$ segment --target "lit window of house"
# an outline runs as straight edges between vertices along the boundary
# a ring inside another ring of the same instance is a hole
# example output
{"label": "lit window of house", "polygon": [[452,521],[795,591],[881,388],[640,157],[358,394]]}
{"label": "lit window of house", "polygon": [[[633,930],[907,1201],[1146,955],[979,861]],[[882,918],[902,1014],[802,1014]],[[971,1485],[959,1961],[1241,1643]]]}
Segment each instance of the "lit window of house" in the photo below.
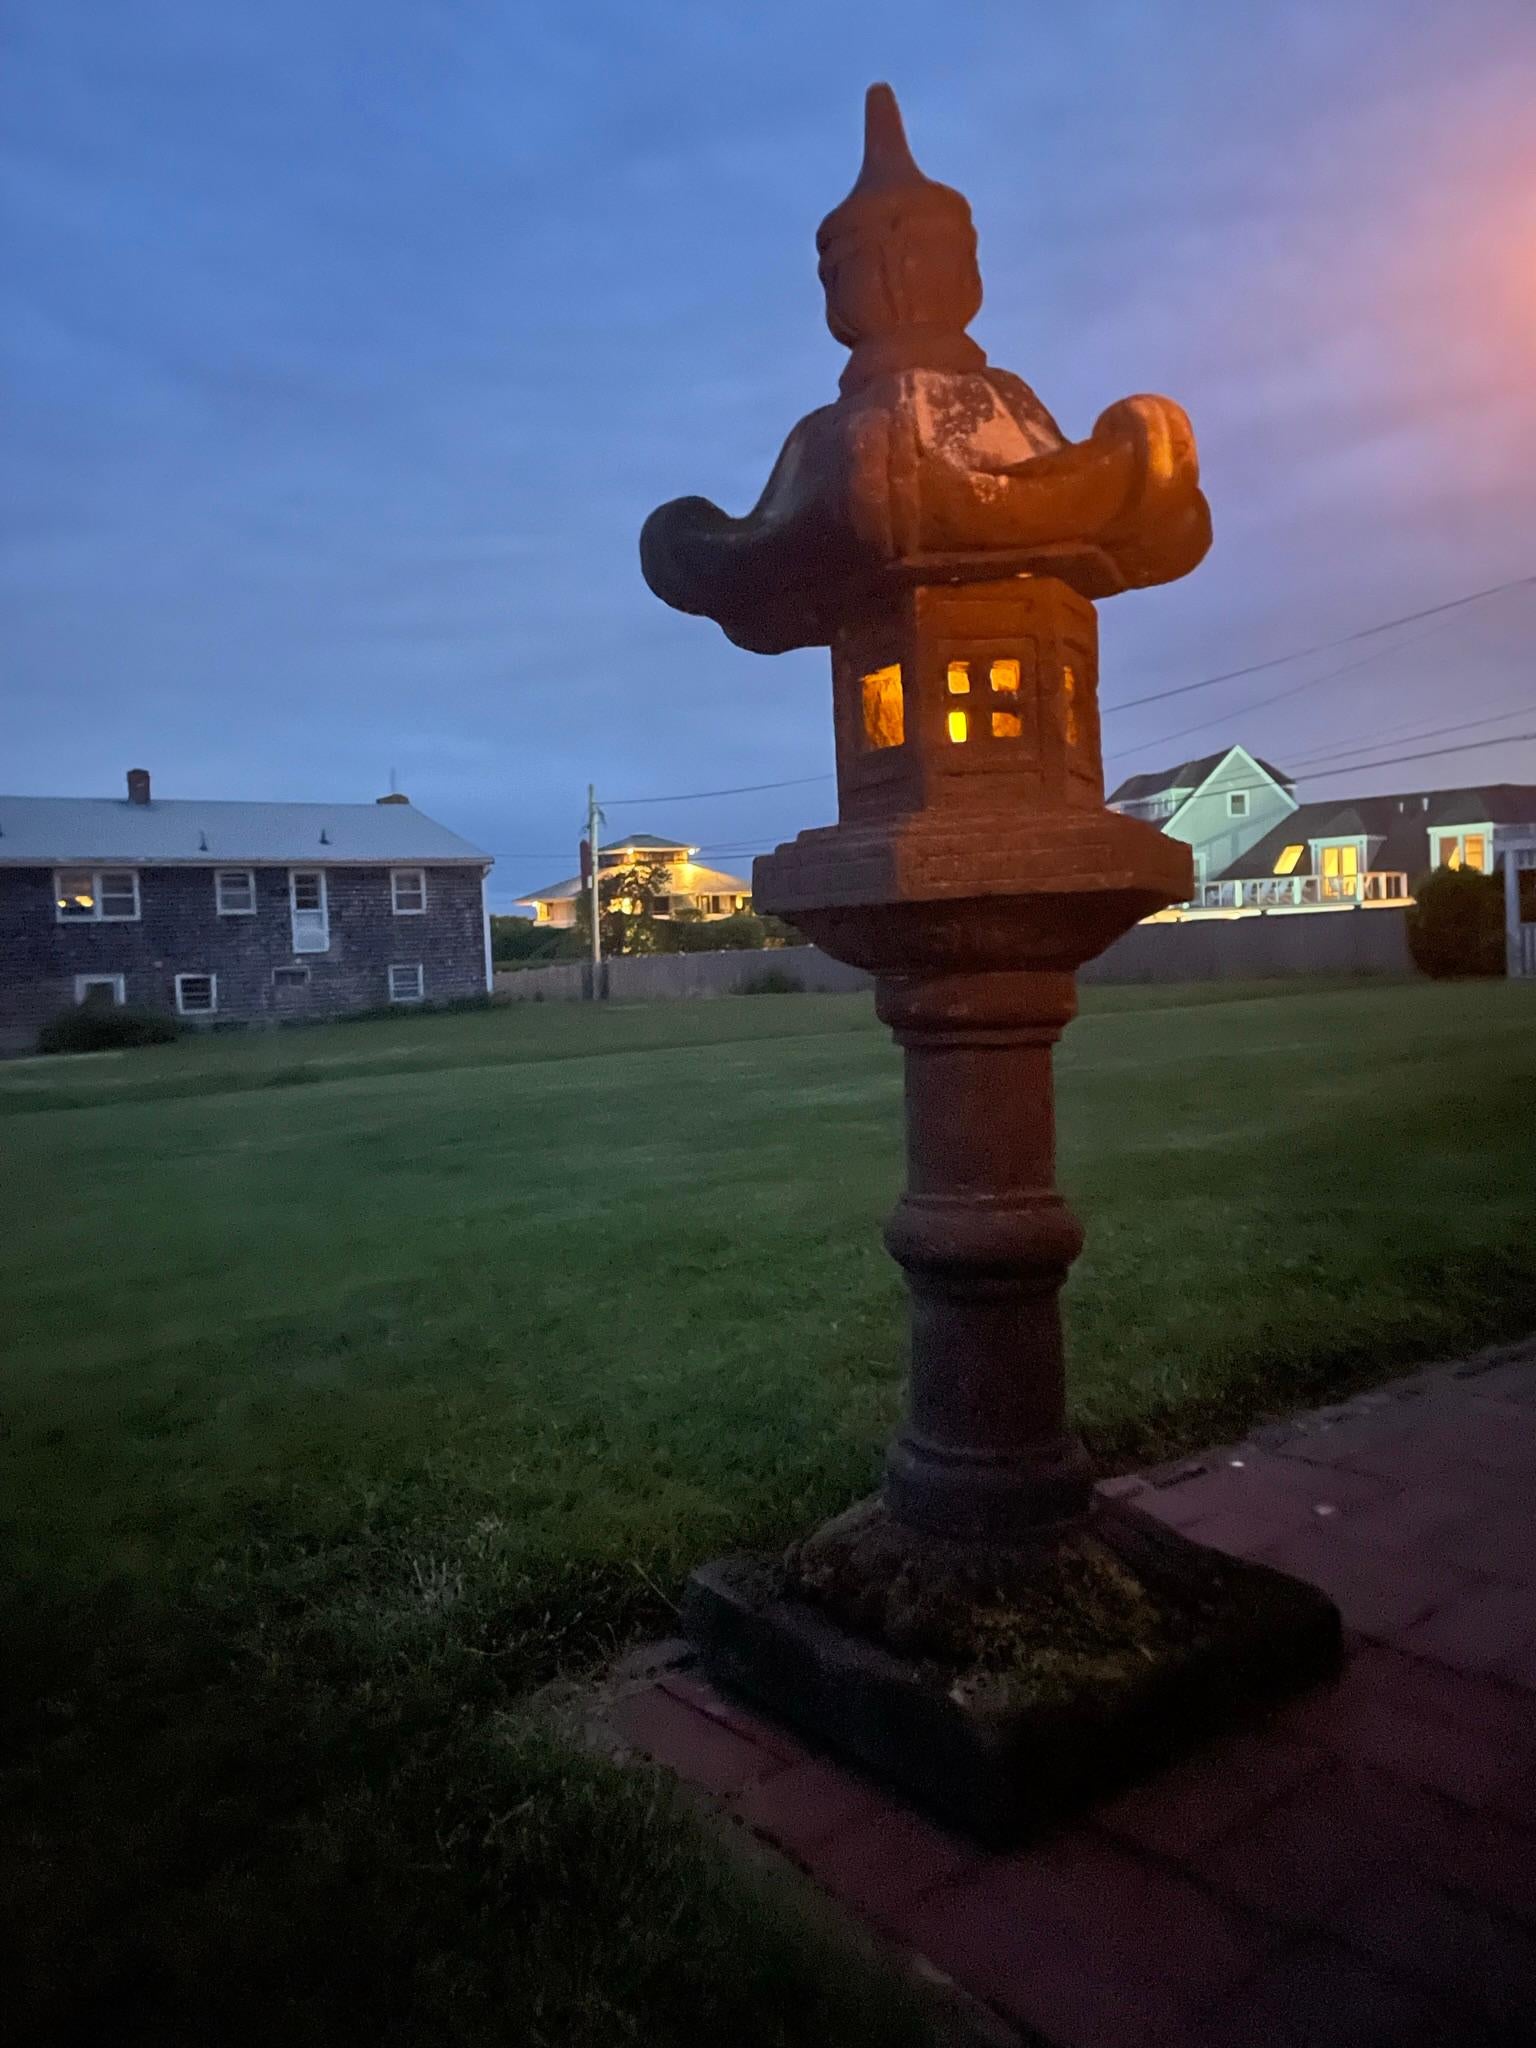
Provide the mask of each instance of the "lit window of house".
{"label": "lit window of house", "polygon": [[132,870],[63,870],[55,874],[56,918],[62,922],[134,921],[140,918],[139,876]]}
{"label": "lit window of house", "polygon": [[1359,846],[1355,840],[1322,845],[1320,849],[1321,895],[1326,901],[1354,901],[1359,894]]}
{"label": "lit window of house", "polygon": [[1304,845],[1298,843],[1285,846],[1281,851],[1275,862],[1273,872],[1278,876],[1287,876],[1293,874],[1305,851]]}
{"label": "lit window of house", "polygon": [[1481,833],[1456,832],[1438,835],[1434,864],[1455,869],[1463,866],[1479,871],[1486,871],[1488,866],[1486,836]]}

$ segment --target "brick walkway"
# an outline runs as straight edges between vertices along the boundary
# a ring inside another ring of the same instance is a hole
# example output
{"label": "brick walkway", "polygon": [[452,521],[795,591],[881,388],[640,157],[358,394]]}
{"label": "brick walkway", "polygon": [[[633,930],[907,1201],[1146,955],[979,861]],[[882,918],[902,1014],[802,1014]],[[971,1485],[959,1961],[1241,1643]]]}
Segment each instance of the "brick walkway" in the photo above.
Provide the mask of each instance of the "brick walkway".
{"label": "brick walkway", "polygon": [[1342,1607],[1353,1648],[1343,1680],[1090,1813],[1078,1824],[1019,1854],[986,1854],[914,1814],[880,1786],[839,1767],[700,1684],[677,1647],[609,1700],[608,1736],[668,1766],[738,1824],[792,1860],[899,1952],[920,1978],[948,1978],[998,2040],[1038,2033],[1059,2048],[1268,2048],[1536,2042],[1536,1342],[1417,1377],[1187,1462],[1110,1486],[1202,1541],[1294,1570],[1325,1586]]}

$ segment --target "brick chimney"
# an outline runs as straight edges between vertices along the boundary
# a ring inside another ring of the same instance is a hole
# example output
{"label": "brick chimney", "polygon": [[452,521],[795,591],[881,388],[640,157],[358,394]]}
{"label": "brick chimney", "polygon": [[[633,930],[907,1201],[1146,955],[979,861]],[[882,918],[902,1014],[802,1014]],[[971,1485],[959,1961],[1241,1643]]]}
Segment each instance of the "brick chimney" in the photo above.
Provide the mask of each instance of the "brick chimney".
{"label": "brick chimney", "polygon": [[128,801],[134,805],[148,806],[151,800],[150,774],[147,770],[137,768],[127,771],[127,785]]}

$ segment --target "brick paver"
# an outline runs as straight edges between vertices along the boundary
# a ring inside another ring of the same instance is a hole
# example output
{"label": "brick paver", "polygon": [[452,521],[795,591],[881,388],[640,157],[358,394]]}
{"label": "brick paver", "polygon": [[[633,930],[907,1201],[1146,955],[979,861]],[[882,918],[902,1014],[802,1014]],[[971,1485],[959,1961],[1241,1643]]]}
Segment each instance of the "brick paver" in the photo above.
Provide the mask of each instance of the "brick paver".
{"label": "brick paver", "polygon": [[608,1731],[712,1797],[728,1820],[777,1849],[884,1937],[981,2003],[995,2023],[1070,2048],[1291,2048],[1493,2048],[1536,2043],[1536,1342],[1416,1377],[1108,1489],[1203,1542],[1299,1572],[1326,1586],[1344,1611],[1352,1652],[1341,1679],[1112,1799],[1068,1828],[1013,1855],[986,1854],[908,1810],[894,1794],[715,1693],[682,1665],[640,1676],[609,1710]]}

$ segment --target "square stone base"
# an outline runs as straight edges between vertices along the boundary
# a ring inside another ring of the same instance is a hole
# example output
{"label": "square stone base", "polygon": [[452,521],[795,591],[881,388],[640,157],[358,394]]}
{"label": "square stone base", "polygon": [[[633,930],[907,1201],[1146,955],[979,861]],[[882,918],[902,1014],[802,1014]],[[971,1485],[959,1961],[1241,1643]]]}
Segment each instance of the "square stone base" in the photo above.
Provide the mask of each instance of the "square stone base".
{"label": "square stone base", "polygon": [[1288,1576],[1197,1545],[1123,1506],[1095,1517],[1095,1543],[1111,1542],[1161,1609],[1161,1626],[1083,1658],[1022,1625],[1020,1648],[1010,1661],[991,1653],[970,1663],[907,1656],[850,1629],[795,1591],[780,1561],[747,1557],[712,1563],[695,1572],[684,1595],[683,1622],[711,1681],[744,1695],[812,1740],[887,1779],[929,1812],[992,1847],[1009,1847],[1055,1819],[1169,1761],[1266,1705],[1335,1673],[1342,1659],[1339,1612],[1320,1591]]}

